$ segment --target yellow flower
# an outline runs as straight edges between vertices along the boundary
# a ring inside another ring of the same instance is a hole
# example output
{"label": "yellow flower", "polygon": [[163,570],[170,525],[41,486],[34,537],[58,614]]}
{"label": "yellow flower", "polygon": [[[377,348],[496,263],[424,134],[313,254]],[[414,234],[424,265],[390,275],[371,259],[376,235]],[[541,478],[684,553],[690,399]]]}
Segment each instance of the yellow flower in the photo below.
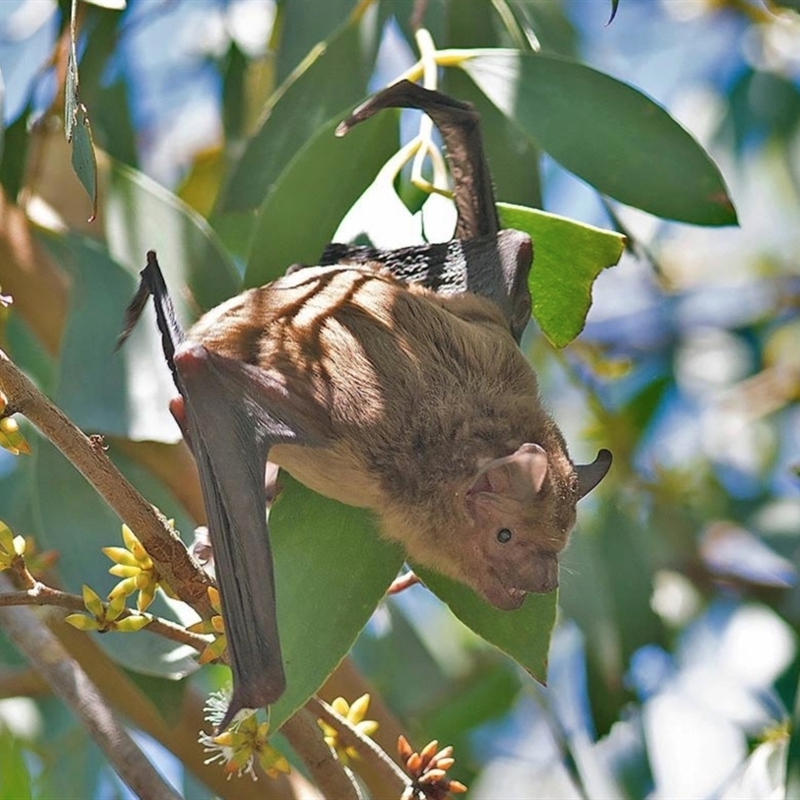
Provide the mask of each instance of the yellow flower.
{"label": "yellow flower", "polygon": [[249,774],[256,781],[255,765],[256,760],[269,777],[274,778],[281,772],[286,773],[290,772],[290,766],[285,757],[268,743],[269,722],[258,723],[255,712],[244,718],[235,722],[219,735],[212,735],[204,732],[200,734],[199,741],[203,746],[206,753],[212,754],[204,763],[220,762],[228,778],[235,774],[240,777],[244,774]]}
{"label": "yellow flower", "polygon": [[190,632],[204,634],[212,634],[216,637],[201,653],[198,658],[198,663],[202,665],[220,658],[228,645],[224,631],[224,624],[222,616],[219,592],[215,587],[208,587],[209,600],[213,609],[218,613],[209,620],[202,620],[186,628]]}
{"label": "yellow flower", "polygon": [[0,446],[12,453],[13,455],[30,454],[30,447],[20,430],[17,421],[11,417],[4,417],[0,419]]}
{"label": "yellow flower", "polygon": [[112,630],[122,632],[134,632],[140,630],[152,621],[149,616],[138,614],[132,614],[121,619],[119,617],[125,609],[126,596],[122,593],[114,597],[105,605],[101,599],[89,586],[84,585],[82,590],[84,604],[89,614],[79,613],[71,614],[65,617],[65,621],[79,630],[105,632]]}
{"label": "yellow flower", "polygon": [[152,561],[141,543],[128,526],[123,524],[122,533],[125,547],[104,547],[103,551],[115,564],[109,569],[110,573],[123,579],[110,591],[109,598],[120,596],[126,597],[138,590],[137,609],[141,612],[147,609],[154,599],[156,589],[160,587],[171,597],[175,596],[171,589],[160,577]]}
{"label": "yellow flower", "polygon": [[24,537],[20,536],[14,536],[10,528],[4,523],[0,521],[0,571],[11,567],[14,560],[24,556],[26,543]]}
{"label": "yellow flower", "polygon": [[[362,735],[370,737],[378,728],[378,721],[364,719],[368,709],[370,701],[370,694],[365,694],[350,704],[342,697],[338,697],[331,703],[331,707],[341,716],[345,717]],[[352,747],[347,747],[341,743],[338,732],[322,720],[317,721],[323,731],[326,743],[334,750],[342,764],[347,765],[351,759],[359,758],[357,751]]]}
{"label": "yellow flower", "polygon": [[[27,442],[19,431],[19,426],[15,419],[10,416],[0,417],[0,446],[8,450],[14,455],[18,455],[21,453],[30,454],[30,448]],[[0,391],[0,416],[7,410],[7,397]],[[0,305],[2,305],[2,295],[0,295]]]}

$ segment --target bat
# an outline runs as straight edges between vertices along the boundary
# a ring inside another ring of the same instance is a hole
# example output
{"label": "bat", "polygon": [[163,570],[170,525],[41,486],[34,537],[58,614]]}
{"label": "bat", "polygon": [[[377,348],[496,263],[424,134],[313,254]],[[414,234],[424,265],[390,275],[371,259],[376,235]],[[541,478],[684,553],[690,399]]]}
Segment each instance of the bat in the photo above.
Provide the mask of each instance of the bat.
{"label": "bat", "polygon": [[339,244],[328,245],[318,266],[292,266],[284,277],[236,296],[208,312],[185,334],[179,325],[154,252],[149,252],[138,291],[128,310],[120,344],[131,331],[149,297],[153,296],[164,352],[179,393],[170,406],[197,463],[205,503],[233,675],[233,693],[222,729],[243,709],[270,705],[284,692],[285,680],[276,618],[273,568],[266,514],[265,467],[270,460],[322,495],[374,511],[384,537],[402,544],[412,560],[463,582],[498,609],[517,609],[528,592],[549,592],[558,585],[558,557],[575,522],[576,502],[599,483],[611,464],[611,454],[603,449],[592,464],[573,466],[562,434],[539,399],[536,375],[517,345],[532,308],[526,281],[534,253],[530,238],[520,231],[499,229],[492,184],[481,141],[478,115],[469,105],[405,81],[376,94],[339,127],[340,136],[384,107],[416,107],[431,115],[445,142],[458,214],[455,236],[450,242],[387,251]]}

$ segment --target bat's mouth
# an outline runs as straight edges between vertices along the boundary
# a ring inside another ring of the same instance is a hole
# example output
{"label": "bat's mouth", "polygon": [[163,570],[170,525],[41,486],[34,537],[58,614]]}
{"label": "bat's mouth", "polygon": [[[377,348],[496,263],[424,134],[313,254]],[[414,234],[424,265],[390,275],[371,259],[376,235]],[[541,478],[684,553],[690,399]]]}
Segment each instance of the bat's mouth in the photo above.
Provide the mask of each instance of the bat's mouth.
{"label": "bat's mouth", "polygon": [[511,604],[509,609],[514,609],[520,607],[524,601],[528,593],[525,589],[521,589],[516,587],[507,587],[503,586],[510,599]]}
{"label": "bat's mouth", "polygon": [[528,594],[546,594],[558,588],[558,573],[556,569],[547,569],[534,580],[526,582],[526,589],[513,584],[510,576],[503,577],[495,571],[492,572],[492,585],[490,590],[485,592],[486,599],[495,607],[505,610],[513,610],[520,607]]}
{"label": "bat's mouth", "polygon": [[513,610],[519,608],[522,604],[528,592],[524,589],[513,586],[509,586],[495,573],[492,577],[491,586],[485,586],[482,593],[487,601],[493,606],[502,610]]}

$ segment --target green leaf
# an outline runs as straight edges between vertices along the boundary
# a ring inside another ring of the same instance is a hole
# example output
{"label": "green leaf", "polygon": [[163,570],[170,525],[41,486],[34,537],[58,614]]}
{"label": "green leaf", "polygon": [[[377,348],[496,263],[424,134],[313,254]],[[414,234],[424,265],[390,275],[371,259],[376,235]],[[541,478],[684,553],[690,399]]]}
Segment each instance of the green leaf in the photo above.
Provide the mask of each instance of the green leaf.
{"label": "green leaf", "polygon": [[478,51],[460,65],[504,114],[515,121],[543,150],[599,191],[622,202],[661,217],[702,225],[737,224],[736,214],[718,168],[691,135],[661,107],[634,88],[582,64],[548,55],[497,49]]}
{"label": "green leaf", "polygon": [[71,162],[74,170],[92,203],[92,209],[89,221],[93,221],[97,215],[98,190],[97,183],[97,165],[92,136],[91,127],[85,106],[80,104],[77,110],[75,122],[71,137],[72,149]]}
{"label": "green leaf", "polygon": [[280,481],[283,488],[270,514],[270,525],[276,576],[278,621],[287,680],[287,693],[271,708],[271,726],[274,731],[318,689],[350,649],[358,634],[369,619],[404,561],[399,549],[380,538],[368,513],[324,498],[307,489],[282,471]]}
{"label": "green leaf", "polygon": [[15,199],[21,190],[24,181],[27,162],[27,157],[31,139],[27,129],[30,111],[30,104],[12,124],[4,129],[2,135],[3,144],[2,159],[0,163],[0,182],[9,198]]}
{"label": "green leaf", "polygon": [[581,516],[579,527],[562,557],[560,603],[565,615],[576,622],[586,638],[587,666],[594,721],[600,731],[607,731],[631,696],[622,677],[631,657],[636,650],[648,643],[663,644],[665,636],[663,623],[652,608],[653,576],[657,563],[665,560],[663,544],[653,526],[641,517],[641,496],[629,505],[621,507],[618,500],[600,494],[601,501],[596,514],[590,517]]}
{"label": "green leaf", "polygon": [[61,340],[53,396],[60,408],[83,430],[133,439],[175,442],[181,436],[168,410],[169,401],[175,394],[174,384],[164,361],[154,319],[147,315],[123,348],[115,350],[114,344],[122,328],[125,310],[136,289],[136,280],[115,261],[101,244],[75,234],[60,236],[41,233],[40,238],[57,262],[69,273],[71,281],[66,321]]}
{"label": "green leaf", "polygon": [[31,777],[25,762],[22,744],[6,726],[0,726],[0,800],[29,800],[32,796]]}
{"label": "green leaf", "polygon": [[557,592],[541,595],[529,595],[519,609],[511,611],[499,610],[490,605],[469,588],[448,578],[414,564],[414,570],[429,588],[450,607],[455,616],[481,637],[511,657],[535,679],[542,683],[546,681],[549,643],[555,621]]}
{"label": "green leaf", "polygon": [[364,96],[373,65],[378,32],[374,15],[365,14],[360,23],[348,23],[327,42],[315,48],[275,93],[268,104],[258,131],[248,143],[242,156],[222,190],[217,214],[250,210],[260,206],[272,185],[307,142],[318,133],[320,127],[335,118],[343,118],[344,113]]}
{"label": "green leaf", "polygon": [[278,82],[283,82],[315,45],[329,38],[332,32],[346,19],[356,4],[355,0],[326,0],[322,3],[317,0],[291,0],[280,5],[280,19],[281,33],[276,55],[276,77]]}
{"label": "green leaf", "polygon": [[370,121],[369,125],[357,126],[346,137],[338,138],[334,132],[339,121],[338,117],[321,128],[274,182],[260,213],[245,276],[245,286],[259,286],[282,275],[288,266],[297,263],[316,264],[325,245],[330,242],[344,215],[368,187],[381,167],[398,148],[397,114],[385,113]]}
{"label": "green leaf", "polygon": [[546,212],[500,203],[498,209],[502,226],[523,231],[529,234],[534,244],[534,258],[529,280],[533,304],[533,315],[545,336],[555,347],[562,347],[570,343],[582,330],[591,304],[591,291],[594,280],[602,270],[617,263],[624,249],[625,237],[618,233],[597,228]]}
{"label": "green leaf", "polygon": [[[136,277],[144,265],[147,250],[157,250],[159,262],[170,286],[179,287],[187,285],[191,292],[195,309],[207,310],[240,291],[239,271],[207,221],[179,198],[139,171],[114,162],[110,171],[107,193],[103,203],[103,216],[109,252],[118,263],[127,267]],[[177,290],[172,292],[174,302],[178,294]]]}
{"label": "green leaf", "polygon": [[75,20],[77,0],[71,0],[71,34],[66,73],[64,118],[65,135],[68,142],[72,144],[72,155],[71,160],[74,171],[87,193],[92,203],[91,221],[95,220],[97,213],[97,166],[90,124],[86,107],[80,102],[78,68],[76,59]]}
{"label": "green leaf", "polygon": [[102,218],[106,227],[108,247],[77,234],[40,233],[40,240],[71,276],[68,313],[59,353],[58,385],[54,393],[57,401],[76,424],[87,430],[134,439],[174,443],[181,437],[167,407],[176,389],[164,360],[159,333],[149,310],[122,349],[115,351],[115,343],[122,328],[126,308],[134,293],[147,249],[156,249],[180,320],[187,326],[201,309],[209,308],[240,291],[237,269],[206,222],[179,199],[135,170],[113,163],[104,195]]}

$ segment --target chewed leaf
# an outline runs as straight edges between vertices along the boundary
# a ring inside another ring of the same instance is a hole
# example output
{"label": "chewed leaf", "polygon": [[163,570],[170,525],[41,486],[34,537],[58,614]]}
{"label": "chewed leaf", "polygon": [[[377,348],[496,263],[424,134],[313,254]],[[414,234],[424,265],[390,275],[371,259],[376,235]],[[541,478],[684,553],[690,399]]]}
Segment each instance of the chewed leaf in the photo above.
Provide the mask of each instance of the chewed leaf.
{"label": "chewed leaf", "polygon": [[501,223],[505,227],[524,231],[530,235],[534,244],[534,260],[529,279],[529,286],[532,297],[533,315],[544,334],[554,346],[563,347],[570,343],[582,330],[591,304],[591,293],[593,282],[602,270],[617,263],[623,251],[626,238],[618,233],[598,228],[556,215],[532,209],[500,203],[498,207]]}

